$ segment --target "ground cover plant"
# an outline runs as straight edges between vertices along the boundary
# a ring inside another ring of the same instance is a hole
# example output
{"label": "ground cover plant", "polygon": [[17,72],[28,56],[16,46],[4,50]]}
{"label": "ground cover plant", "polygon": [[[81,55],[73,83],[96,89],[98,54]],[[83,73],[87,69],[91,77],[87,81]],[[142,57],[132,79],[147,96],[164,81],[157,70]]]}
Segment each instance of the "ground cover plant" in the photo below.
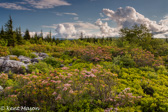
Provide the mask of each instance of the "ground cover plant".
{"label": "ground cover plant", "polygon": [[[40,52],[47,53],[48,57],[36,63],[29,65],[29,71],[22,74],[15,74],[11,72],[5,73],[1,72],[0,75],[0,106],[21,107],[19,106],[34,107],[39,107],[40,110],[35,110],[41,112],[168,112],[168,70],[167,66],[168,58],[167,54],[168,50],[166,47],[168,45],[167,41],[160,39],[155,39],[148,33],[141,38],[139,37],[134,38],[137,34],[136,30],[122,29],[121,33],[123,33],[120,38],[82,38],[74,40],[62,40],[35,38],[27,38],[22,40],[22,44],[14,44],[10,43],[13,40],[4,40],[0,43],[8,42],[8,45],[3,43],[0,47],[0,56],[4,57],[8,55],[26,56],[32,58],[36,57],[33,52],[39,53]],[[11,57],[11,60],[19,60],[15,57]],[[139,30],[143,30],[144,26],[137,29]],[[132,34],[128,31],[134,32]],[[10,111],[7,109],[3,111]]]}

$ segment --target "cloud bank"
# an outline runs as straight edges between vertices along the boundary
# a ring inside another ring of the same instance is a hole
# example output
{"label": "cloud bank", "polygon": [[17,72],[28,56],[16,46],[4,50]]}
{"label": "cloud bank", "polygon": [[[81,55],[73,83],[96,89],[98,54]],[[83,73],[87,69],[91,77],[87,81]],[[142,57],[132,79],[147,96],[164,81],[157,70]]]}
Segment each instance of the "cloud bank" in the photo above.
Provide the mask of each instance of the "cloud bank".
{"label": "cloud bank", "polygon": [[[103,13],[109,18],[109,20],[115,21],[117,24],[117,28],[113,28],[109,27],[107,23],[102,23],[101,19],[98,19],[96,23],[97,27],[98,25],[100,29],[102,35],[110,36],[110,35],[112,36],[118,33],[116,32],[119,32],[119,29],[124,28],[130,28],[136,24],[137,25],[145,24],[150,31],[154,34],[164,34],[162,35],[168,34],[165,32],[168,32],[168,16],[167,16],[162,20],[158,23],[147,18],[143,15],[139,13],[132,7],[127,6],[126,8],[119,8],[115,11],[108,9],[103,9]],[[107,17],[106,20],[108,20]]]}
{"label": "cloud bank", "polygon": [[55,24],[51,26],[44,26],[42,27],[55,28],[56,34],[55,36],[58,38],[70,38],[75,39],[80,38],[82,32],[83,36],[88,36],[90,36],[88,37],[93,36],[95,36],[91,34],[92,30],[96,30],[94,29],[98,30],[98,27],[96,25],[86,22],[78,22],[76,23],[67,23]]}

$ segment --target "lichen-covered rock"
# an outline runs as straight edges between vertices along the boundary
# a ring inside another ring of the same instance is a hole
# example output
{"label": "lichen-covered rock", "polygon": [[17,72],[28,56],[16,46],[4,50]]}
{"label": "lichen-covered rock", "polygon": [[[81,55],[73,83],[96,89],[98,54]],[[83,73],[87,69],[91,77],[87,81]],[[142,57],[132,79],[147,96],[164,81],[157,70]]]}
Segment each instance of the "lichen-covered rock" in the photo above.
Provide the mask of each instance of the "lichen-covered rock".
{"label": "lichen-covered rock", "polygon": [[38,63],[40,61],[38,60],[43,60],[43,57],[39,57],[31,59],[31,63]]}
{"label": "lichen-covered rock", "polygon": [[13,60],[4,60],[3,65],[2,63],[1,69],[3,72],[8,73],[10,71],[13,73],[22,73],[26,70],[28,69],[27,65],[22,62],[17,61]]}
{"label": "lichen-covered rock", "polygon": [[45,58],[49,56],[45,53],[39,53],[38,56],[41,57]]}
{"label": "lichen-covered rock", "polygon": [[4,59],[0,59],[0,67],[3,65]]}
{"label": "lichen-covered rock", "polygon": [[26,63],[26,64],[31,62],[31,59],[27,57],[23,56],[19,56],[18,59],[22,62]]}

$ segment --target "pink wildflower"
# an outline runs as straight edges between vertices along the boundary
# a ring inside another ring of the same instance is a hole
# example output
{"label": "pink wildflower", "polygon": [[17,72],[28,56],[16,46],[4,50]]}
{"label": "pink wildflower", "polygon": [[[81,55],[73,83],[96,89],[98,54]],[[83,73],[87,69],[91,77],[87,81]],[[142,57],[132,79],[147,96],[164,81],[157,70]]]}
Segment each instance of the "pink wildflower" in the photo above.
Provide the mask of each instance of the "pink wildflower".
{"label": "pink wildflower", "polygon": [[35,75],[33,75],[32,78],[37,78],[37,76]]}
{"label": "pink wildflower", "polygon": [[64,84],[64,87],[70,87],[72,85],[70,84],[66,83],[68,84]]}
{"label": "pink wildflower", "polygon": [[7,87],[4,89],[9,90],[13,87]]}
{"label": "pink wildflower", "polygon": [[68,70],[70,68],[66,67],[64,67],[60,69],[64,70]]}
{"label": "pink wildflower", "polygon": [[60,94],[59,94],[56,99],[57,100],[61,100],[62,99]]}
{"label": "pink wildflower", "polygon": [[54,77],[57,79],[59,79],[59,77],[57,76]]}
{"label": "pink wildflower", "polygon": [[72,76],[72,74],[70,73],[68,73],[68,76]]}
{"label": "pink wildflower", "polygon": [[72,90],[70,90],[69,93],[73,94],[75,92]]}
{"label": "pink wildflower", "polygon": [[55,83],[59,83],[57,84],[61,83],[61,80],[57,80],[59,81],[55,81]]}
{"label": "pink wildflower", "polygon": [[64,86],[63,91],[65,91],[69,88],[65,87]]}
{"label": "pink wildflower", "polygon": [[52,83],[58,83],[54,80],[51,80]]}
{"label": "pink wildflower", "polygon": [[54,92],[53,93],[52,95],[56,95],[58,93]]}
{"label": "pink wildflower", "polygon": [[71,83],[72,81],[73,80],[69,80],[68,83]]}

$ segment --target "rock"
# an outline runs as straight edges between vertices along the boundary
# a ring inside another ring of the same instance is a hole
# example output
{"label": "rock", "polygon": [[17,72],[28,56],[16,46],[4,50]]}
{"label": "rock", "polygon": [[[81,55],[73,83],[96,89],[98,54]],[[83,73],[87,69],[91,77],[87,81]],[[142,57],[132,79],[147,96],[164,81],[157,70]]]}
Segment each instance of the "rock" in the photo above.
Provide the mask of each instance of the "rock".
{"label": "rock", "polygon": [[40,61],[38,60],[43,60],[43,57],[39,57],[31,59],[31,63],[35,63],[33,62],[37,63]]}
{"label": "rock", "polygon": [[31,53],[34,54],[38,57],[39,55],[39,53],[33,52]]}
{"label": "rock", "polygon": [[0,92],[3,91],[3,87],[1,85],[0,88]]}
{"label": "rock", "polygon": [[22,62],[26,63],[26,64],[31,62],[31,59],[27,57],[23,56],[19,56],[18,59]]}
{"label": "rock", "polygon": [[64,67],[64,64],[61,64],[60,67]]}
{"label": "rock", "polygon": [[0,59],[0,67],[3,65],[4,59]]}
{"label": "rock", "polygon": [[10,60],[10,58],[11,57],[7,56],[3,59],[6,60]]}
{"label": "rock", "polygon": [[13,60],[4,60],[2,67],[1,65],[1,70],[6,73],[8,73],[10,71],[13,73],[24,73],[24,67],[27,71],[28,69],[27,65],[22,62],[17,61]]}
{"label": "rock", "polygon": [[0,59],[5,59],[5,57],[0,57]]}
{"label": "rock", "polygon": [[48,54],[44,53],[39,53],[38,56],[41,57],[45,58],[48,57]]}

